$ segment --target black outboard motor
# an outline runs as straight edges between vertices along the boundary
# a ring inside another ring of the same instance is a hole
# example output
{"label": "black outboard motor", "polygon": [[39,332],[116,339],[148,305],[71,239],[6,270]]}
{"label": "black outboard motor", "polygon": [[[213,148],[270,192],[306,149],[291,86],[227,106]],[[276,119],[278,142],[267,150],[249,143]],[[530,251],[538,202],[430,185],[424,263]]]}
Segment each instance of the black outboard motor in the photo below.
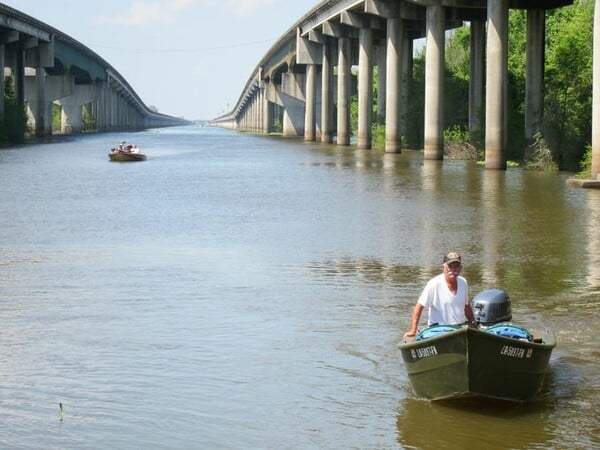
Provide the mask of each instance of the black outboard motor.
{"label": "black outboard motor", "polygon": [[472,301],[472,308],[476,321],[482,325],[487,326],[502,322],[510,321],[512,318],[512,311],[509,296],[505,291],[498,289],[490,289],[481,292],[474,297]]}

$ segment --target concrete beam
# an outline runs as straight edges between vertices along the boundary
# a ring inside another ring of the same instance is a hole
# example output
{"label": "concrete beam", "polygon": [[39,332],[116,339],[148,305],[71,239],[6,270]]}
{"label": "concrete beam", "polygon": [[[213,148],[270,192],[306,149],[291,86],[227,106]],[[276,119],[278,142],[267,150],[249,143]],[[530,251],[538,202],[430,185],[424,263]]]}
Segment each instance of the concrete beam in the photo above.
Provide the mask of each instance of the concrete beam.
{"label": "concrete beam", "polygon": [[9,29],[14,30],[26,35],[37,38],[44,41],[49,42],[51,39],[51,34],[42,30],[38,27],[31,25],[16,18],[4,14],[0,14],[0,26]]}
{"label": "concrete beam", "polygon": [[322,52],[321,45],[311,41],[306,37],[302,37],[299,28],[296,37],[296,64],[322,64]]}
{"label": "concrete beam", "polygon": [[18,41],[20,37],[20,33],[14,30],[11,30],[0,33],[0,44],[7,44],[12,43]]}
{"label": "concrete beam", "polygon": [[312,29],[314,30],[309,31],[308,36],[309,41],[320,44],[324,44],[327,38],[324,35],[321,30]]}
{"label": "concrete beam", "polygon": [[385,30],[385,25],[382,20],[375,16],[352,12],[350,11],[343,11],[340,15],[340,23],[355,28],[370,28],[374,30]]}
{"label": "concrete beam", "polygon": [[381,0],[365,0],[364,7],[364,13],[370,14],[387,19],[392,17],[396,17],[397,11],[395,7],[398,3],[391,3],[385,2]]}
{"label": "concrete beam", "polygon": [[345,37],[347,36],[347,30],[338,23],[330,21],[326,21],[322,23],[322,31],[323,35],[324,35],[336,38]]}

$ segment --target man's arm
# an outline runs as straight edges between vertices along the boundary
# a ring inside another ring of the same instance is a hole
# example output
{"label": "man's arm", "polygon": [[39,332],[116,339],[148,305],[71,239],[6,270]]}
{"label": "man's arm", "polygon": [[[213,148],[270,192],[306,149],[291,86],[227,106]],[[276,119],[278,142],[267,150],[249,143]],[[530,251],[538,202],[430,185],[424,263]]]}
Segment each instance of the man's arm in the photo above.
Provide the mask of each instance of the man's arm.
{"label": "man's arm", "polygon": [[418,324],[421,314],[424,308],[421,304],[417,303],[416,303],[414,308],[413,311],[411,321],[411,326],[410,330],[404,333],[404,337],[413,337],[415,336],[417,332]]}
{"label": "man's arm", "polygon": [[467,319],[470,325],[476,326],[477,324],[475,320],[474,314],[470,304],[466,304],[464,308],[465,316]]}

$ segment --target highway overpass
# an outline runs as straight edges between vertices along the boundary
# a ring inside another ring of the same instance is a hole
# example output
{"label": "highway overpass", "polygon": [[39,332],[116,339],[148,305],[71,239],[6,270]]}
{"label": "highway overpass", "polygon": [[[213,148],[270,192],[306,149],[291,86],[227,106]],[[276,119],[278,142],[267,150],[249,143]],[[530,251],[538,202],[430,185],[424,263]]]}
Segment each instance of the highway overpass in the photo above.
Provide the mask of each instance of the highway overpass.
{"label": "highway overpass", "polygon": [[[272,132],[275,122],[281,123],[284,136],[300,136],[308,141],[335,142],[339,145],[350,145],[349,102],[351,93],[358,95],[358,132],[356,138],[358,148],[371,148],[373,66],[378,66],[379,99],[376,113],[386,125],[386,152],[400,152],[407,108],[408,88],[412,70],[413,43],[415,39],[426,38],[424,153],[426,159],[443,159],[443,125],[445,32],[468,21],[471,31],[471,67],[469,97],[469,126],[471,131],[483,131],[485,135],[485,167],[492,169],[505,169],[507,140],[507,96],[508,12],[512,8],[527,10],[527,73],[525,127],[527,139],[531,140],[542,127],[545,20],[545,10],[573,4],[572,0],[327,0],[314,7],[279,38],[253,70],[233,110],[211,121],[216,126],[260,133]],[[594,105],[592,176],[596,179],[600,172],[600,1],[595,0]],[[352,65],[358,68],[357,84],[350,74]],[[480,119],[479,111],[484,111],[484,120]]]}
{"label": "highway overpass", "polygon": [[[0,87],[3,93],[6,86],[11,89],[18,104],[25,105],[28,118],[28,134],[39,136],[61,133],[65,134],[92,131],[132,130],[185,124],[185,120],[156,112],[148,108],[127,81],[105,60],[81,43],[56,29],[30,16],[0,3],[0,63],[4,69],[0,78]],[[0,113],[5,113],[4,96],[0,95]],[[59,118],[53,125],[53,116]]]}

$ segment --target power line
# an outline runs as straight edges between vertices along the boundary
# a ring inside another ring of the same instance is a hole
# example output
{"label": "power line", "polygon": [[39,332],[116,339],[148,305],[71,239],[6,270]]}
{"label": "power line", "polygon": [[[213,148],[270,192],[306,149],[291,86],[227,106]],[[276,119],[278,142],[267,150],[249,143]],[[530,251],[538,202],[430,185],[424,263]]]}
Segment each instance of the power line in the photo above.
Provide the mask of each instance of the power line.
{"label": "power line", "polygon": [[271,42],[275,42],[275,39],[268,39],[270,40],[252,41],[218,46],[194,48],[164,48],[160,49],[154,48],[137,48],[137,49],[94,44],[92,44],[93,47],[98,48],[116,50],[138,53],[196,53],[208,51],[220,50],[244,47]]}

